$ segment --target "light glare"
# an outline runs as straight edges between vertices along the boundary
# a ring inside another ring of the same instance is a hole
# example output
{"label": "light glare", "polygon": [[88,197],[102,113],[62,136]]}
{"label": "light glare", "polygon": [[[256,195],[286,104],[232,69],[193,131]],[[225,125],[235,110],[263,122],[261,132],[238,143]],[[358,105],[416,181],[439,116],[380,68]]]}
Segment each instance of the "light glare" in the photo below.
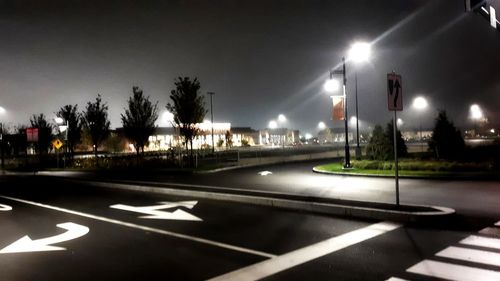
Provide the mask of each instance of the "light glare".
{"label": "light glare", "polygon": [[324,90],[329,93],[336,92],[339,88],[340,84],[339,84],[338,80],[332,79],[328,79],[324,84]]}
{"label": "light glare", "polygon": [[416,109],[420,110],[424,110],[423,109],[427,108],[428,104],[427,100],[423,97],[416,97],[413,102],[413,105]]}
{"label": "light glare", "polygon": [[318,127],[320,130],[324,130],[326,127],[325,123],[321,121],[321,122],[318,123]]}
{"label": "light glare", "polygon": [[370,58],[371,52],[371,45],[368,43],[362,42],[358,42],[353,44],[349,50],[348,56],[350,60],[352,60],[356,62],[366,62]]}
{"label": "light glare", "polygon": [[2,114],[6,113],[6,110],[2,107],[0,105],[0,114]]}
{"label": "light glare", "polygon": [[287,120],[287,119],[283,114],[279,114],[278,119],[279,122],[286,122]]}
{"label": "light glare", "polygon": [[470,108],[470,115],[472,119],[478,120],[483,118],[483,113],[481,109],[477,104],[472,104]]}
{"label": "light glare", "polygon": [[271,120],[268,125],[270,129],[276,129],[277,127],[277,122],[273,120]]}

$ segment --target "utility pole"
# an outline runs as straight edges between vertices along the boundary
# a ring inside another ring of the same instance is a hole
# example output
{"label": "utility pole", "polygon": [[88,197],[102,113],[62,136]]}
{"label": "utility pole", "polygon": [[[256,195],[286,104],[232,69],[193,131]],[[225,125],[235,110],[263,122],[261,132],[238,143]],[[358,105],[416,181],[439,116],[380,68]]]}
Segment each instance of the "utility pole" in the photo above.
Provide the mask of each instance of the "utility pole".
{"label": "utility pole", "polygon": [[213,95],[215,95],[215,93],[213,92],[208,92],[206,93],[210,96],[211,120],[211,125],[212,143],[212,152],[214,155],[215,151],[214,135],[213,116]]}
{"label": "utility pole", "polygon": [[342,70],[343,76],[343,89],[344,105],[344,109],[345,141],[345,159],[344,168],[349,169],[347,168],[352,168],[350,161],[350,153],[348,135],[348,117],[347,102],[346,83],[347,81],[346,76],[346,72],[345,59],[343,56],[342,60],[343,64],[343,72]]}

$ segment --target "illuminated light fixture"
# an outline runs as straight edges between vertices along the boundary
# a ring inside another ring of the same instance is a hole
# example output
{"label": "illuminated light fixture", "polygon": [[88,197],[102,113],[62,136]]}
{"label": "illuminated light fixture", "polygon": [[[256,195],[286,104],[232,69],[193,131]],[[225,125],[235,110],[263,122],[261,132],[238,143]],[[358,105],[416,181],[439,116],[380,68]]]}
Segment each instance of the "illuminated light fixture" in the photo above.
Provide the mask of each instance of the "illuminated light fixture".
{"label": "illuminated light fixture", "polygon": [[268,125],[269,128],[272,129],[276,129],[278,126],[276,121],[272,120],[271,120]]}
{"label": "illuminated light fixture", "polygon": [[2,114],[6,113],[6,110],[2,107],[0,105],[0,114]]}
{"label": "illuminated light fixture", "polygon": [[472,104],[470,108],[470,116],[473,120],[474,119],[478,120],[483,118],[483,113],[481,109],[477,104]]}
{"label": "illuminated light fixture", "polygon": [[321,122],[318,123],[318,127],[320,130],[324,130],[326,127],[325,123],[321,121]]}
{"label": "illuminated light fixture", "polygon": [[278,120],[280,122],[286,122],[287,120],[285,116],[286,115],[280,114],[279,113]]}
{"label": "illuminated light fixture", "polygon": [[164,111],[162,115],[162,119],[166,122],[173,122],[174,120],[174,115],[170,112],[168,111]]}
{"label": "illuminated light fixture", "polygon": [[422,97],[416,97],[413,102],[413,107],[414,107],[419,110],[421,110],[425,109],[428,105],[428,103],[426,99]]}
{"label": "illuminated light fixture", "polygon": [[397,118],[397,124],[398,126],[402,126],[404,123],[404,122],[401,118]]}
{"label": "illuminated light fixture", "polygon": [[312,135],[310,133],[306,133],[305,136],[306,140],[308,140],[312,138]]}
{"label": "illuminated light fixture", "polygon": [[326,92],[331,93],[336,92],[340,87],[339,81],[335,79],[329,79],[324,83],[323,87]]}
{"label": "illuminated light fixture", "polygon": [[371,45],[368,43],[362,42],[358,42],[353,44],[349,50],[348,55],[348,59],[358,63],[359,62],[367,62],[371,54]]}
{"label": "illuminated light fixture", "polygon": [[350,121],[349,121],[351,125],[354,125],[352,126],[356,125],[357,118],[355,117],[357,116],[351,116]]}

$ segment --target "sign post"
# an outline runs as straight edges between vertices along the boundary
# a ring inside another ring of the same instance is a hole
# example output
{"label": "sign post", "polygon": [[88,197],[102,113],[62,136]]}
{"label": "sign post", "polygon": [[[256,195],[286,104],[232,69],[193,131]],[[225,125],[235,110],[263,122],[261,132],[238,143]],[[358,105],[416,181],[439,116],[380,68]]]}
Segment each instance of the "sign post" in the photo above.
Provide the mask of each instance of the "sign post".
{"label": "sign post", "polygon": [[396,200],[396,205],[399,206],[399,180],[398,176],[399,172],[398,162],[397,147],[397,111],[403,111],[402,81],[401,74],[400,76],[394,72],[387,74],[388,89],[388,108],[390,111],[394,111],[393,130],[394,158],[395,156],[395,178]]}

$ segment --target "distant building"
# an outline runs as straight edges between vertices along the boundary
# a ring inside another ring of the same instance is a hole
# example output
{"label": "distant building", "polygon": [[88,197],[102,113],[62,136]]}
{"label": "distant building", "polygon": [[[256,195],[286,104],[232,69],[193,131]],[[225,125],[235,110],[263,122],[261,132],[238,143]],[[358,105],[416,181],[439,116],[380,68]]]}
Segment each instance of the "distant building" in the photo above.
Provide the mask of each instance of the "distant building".
{"label": "distant building", "polygon": [[259,138],[259,145],[292,145],[300,141],[299,136],[299,131],[285,128],[281,128],[271,129],[267,128],[263,130],[260,130],[258,134]]}

